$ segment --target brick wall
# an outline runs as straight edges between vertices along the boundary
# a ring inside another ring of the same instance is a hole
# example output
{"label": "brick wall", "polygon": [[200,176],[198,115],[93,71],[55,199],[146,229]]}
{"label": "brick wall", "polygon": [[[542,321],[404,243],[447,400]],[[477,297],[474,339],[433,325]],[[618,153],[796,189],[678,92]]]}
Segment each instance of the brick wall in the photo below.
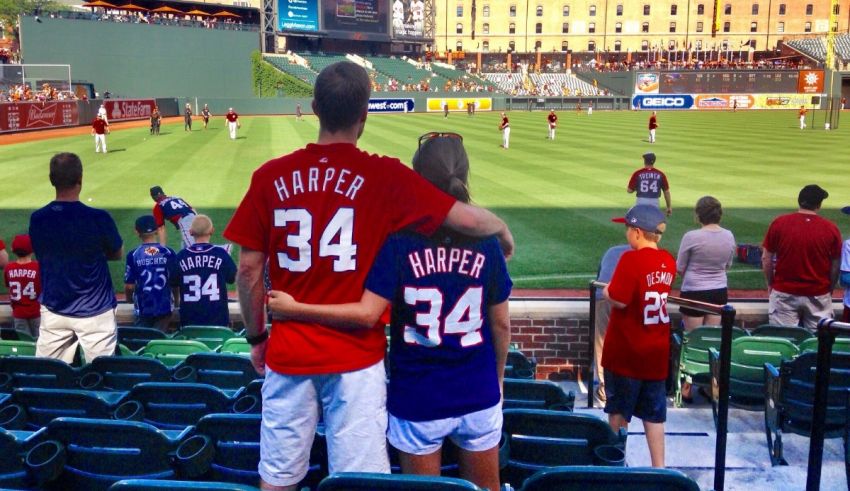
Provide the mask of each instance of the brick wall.
{"label": "brick wall", "polygon": [[538,364],[537,375],[539,379],[575,379],[579,370],[586,371],[590,344],[588,319],[581,319],[560,317],[552,319],[526,318],[511,318],[512,340],[526,356],[535,358]]}

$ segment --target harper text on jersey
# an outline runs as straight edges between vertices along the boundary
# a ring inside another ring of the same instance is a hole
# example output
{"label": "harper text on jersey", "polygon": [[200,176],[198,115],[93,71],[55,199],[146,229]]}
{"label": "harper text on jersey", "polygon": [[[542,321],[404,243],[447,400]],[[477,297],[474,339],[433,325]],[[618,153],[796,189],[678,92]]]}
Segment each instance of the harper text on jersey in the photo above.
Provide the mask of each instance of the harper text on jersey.
{"label": "harper text on jersey", "polygon": [[320,192],[330,191],[343,195],[349,199],[354,200],[358,191],[366,181],[359,175],[352,176],[351,170],[345,169],[338,170],[333,167],[328,167],[323,171],[317,167],[310,167],[306,172],[305,177],[301,170],[294,170],[289,181],[285,175],[274,180],[275,189],[281,201],[305,192]]}
{"label": "harper text on jersey", "polygon": [[19,269],[9,269],[7,274],[10,279],[23,277],[32,279],[36,279],[36,271],[31,269]]}
{"label": "harper text on jersey", "polygon": [[[438,247],[412,252],[408,257],[413,273],[416,278],[437,273],[459,273],[478,279],[485,262],[485,255],[466,249]],[[474,254],[474,259],[470,258]]]}
{"label": "harper text on jersey", "polygon": [[217,270],[219,270],[222,263],[222,259],[212,255],[201,254],[196,256],[189,256],[179,261],[181,269],[184,272],[194,268],[211,268]]}

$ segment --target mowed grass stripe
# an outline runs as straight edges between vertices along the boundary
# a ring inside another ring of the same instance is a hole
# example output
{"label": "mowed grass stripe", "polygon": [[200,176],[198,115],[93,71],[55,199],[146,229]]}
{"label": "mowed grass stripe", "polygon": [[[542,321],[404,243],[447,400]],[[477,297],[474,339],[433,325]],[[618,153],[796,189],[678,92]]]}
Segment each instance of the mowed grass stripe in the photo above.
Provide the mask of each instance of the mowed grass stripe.
{"label": "mowed grass stripe", "polygon": [[[832,193],[823,213],[846,231],[849,223],[837,208],[850,203],[845,152],[848,129],[799,131],[794,111],[726,113],[661,112],[657,144],[646,143],[648,112],[596,112],[591,116],[562,110],[555,142],[546,139],[546,112],[510,112],[512,131],[510,150],[500,149],[499,113],[478,113],[474,118],[454,112],[445,120],[441,114],[370,115],[360,146],[371,153],[394,155],[409,164],[420,135],[428,131],[453,131],[462,134],[471,161],[471,188],[475,202],[492,208],[510,224],[519,248],[509,267],[523,287],[583,287],[605,249],[624,240],[622,225],[611,224],[610,217],[621,215],[635,200],[625,190],[630,174],[641,165],[641,155],[649,150],[658,154],[658,165],[670,178],[674,212],[661,245],[675,252],[682,234],[695,227],[692,209],[697,198],[709,194],[719,197],[725,208],[724,224],[734,232],[739,242],[760,243],[770,221],[778,214],[794,210],[799,187],[816,181]],[[137,242],[131,224],[137,215],[150,212],[149,186],[157,183],[212,216],[220,232],[246,190],[252,172],[264,162],[314,141],[319,131],[316,117],[306,115],[302,122],[290,117],[243,117],[238,141],[229,140],[222,117],[214,118],[208,131],[183,132],[182,121],[164,126],[162,137],[151,138],[146,127],[116,131],[109,136],[110,155],[95,155],[90,135],[4,146],[0,158],[0,172],[10,177],[0,182],[0,236],[8,242],[14,234],[25,230],[30,212],[54,197],[47,178],[47,161],[55,151],[79,152],[85,164],[83,199],[113,212],[128,247]],[[762,288],[763,281],[752,266],[736,265],[730,279],[733,288]],[[111,265],[116,285],[120,284],[123,265]],[[179,246],[175,232],[170,230],[169,245]]]}

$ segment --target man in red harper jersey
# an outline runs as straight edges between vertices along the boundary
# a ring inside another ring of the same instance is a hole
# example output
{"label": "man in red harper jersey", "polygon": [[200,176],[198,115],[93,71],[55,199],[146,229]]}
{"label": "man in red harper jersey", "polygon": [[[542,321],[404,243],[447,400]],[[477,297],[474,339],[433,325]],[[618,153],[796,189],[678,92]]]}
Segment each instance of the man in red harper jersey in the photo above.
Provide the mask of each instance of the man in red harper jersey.
{"label": "man in red harper jersey", "polygon": [[513,239],[505,223],[488,211],[459,202],[440,191],[397,159],[369,154],[355,147],[367,120],[370,80],[364,69],[348,61],[327,66],[316,79],[313,109],[321,124],[317,143],[266,163],[255,171],[248,190],[223,235],[242,246],[237,282],[240,301],[255,368],[264,375],[260,470],[262,489],[291,490],[307,475],[308,459],[320,409],[327,429],[330,471],[389,472],[385,433],[387,425],[385,375],[383,362],[386,346],[383,324],[367,330],[346,330],[315,323],[274,319],[271,337],[265,327],[263,269],[268,257],[271,288],[288,292],[299,302],[329,304],[359,301],[366,276],[382,244],[391,232],[407,229],[429,236],[442,225],[474,237],[497,235],[507,256],[513,252]]}
{"label": "man in red harper jersey", "polygon": [[17,235],[12,241],[12,251],[17,256],[17,260],[7,263],[4,270],[4,281],[9,293],[9,298],[12,309],[13,320],[15,329],[37,338],[40,324],[40,304],[37,297],[41,294],[41,277],[38,263],[33,258],[33,250],[29,235]]}
{"label": "man in red harper jersey", "polygon": [[548,125],[548,139],[553,140],[555,139],[555,132],[557,124],[558,118],[556,114],[554,109],[552,109],[547,117]]}
{"label": "man in red harper jersey", "polygon": [[619,260],[610,282],[602,292],[612,307],[604,342],[602,361],[604,371],[606,404],[605,411],[609,416],[609,424],[615,432],[627,427],[633,415],[642,418],[653,467],[664,467],[664,423],[666,419],[666,380],[669,368],[670,332],[670,320],[667,310],[667,300],[676,272],[676,260],[666,251],[658,248],[658,242],[666,228],[665,215],[657,207],[649,205],[636,205],[628,211],[624,218],[613,220],[626,224],[626,236],[632,250],[625,252]]}

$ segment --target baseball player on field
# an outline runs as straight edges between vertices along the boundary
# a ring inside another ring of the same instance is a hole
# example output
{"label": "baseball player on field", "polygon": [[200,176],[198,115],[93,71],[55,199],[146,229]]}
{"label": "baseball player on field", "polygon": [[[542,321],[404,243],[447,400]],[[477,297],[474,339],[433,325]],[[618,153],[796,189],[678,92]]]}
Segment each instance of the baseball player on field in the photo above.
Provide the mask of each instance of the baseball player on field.
{"label": "baseball player on field", "polygon": [[502,143],[501,147],[504,149],[509,149],[510,129],[509,120],[505,113],[501,111],[500,115],[502,119],[499,125],[499,129],[502,133]]}
{"label": "baseball player on field", "polygon": [[205,104],[203,109],[201,113],[203,120],[204,128],[206,131],[211,115],[211,113],[209,109],[207,104]]}
{"label": "baseball player on field", "polygon": [[239,116],[231,107],[228,112],[225,116],[227,123],[230,139],[235,140],[236,138],[238,128],[241,128],[241,124],[238,120]]}
{"label": "baseball player on field", "polygon": [[666,205],[666,213],[669,217],[672,213],[671,198],[669,184],[665,174],[660,170],[654,167],[656,160],[656,155],[652,153],[643,154],[644,166],[633,173],[627,186],[627,193],[636,193],[636,205],[646,204],[658,207],[659,199],[663,192]]}
{"label": "baseball player on field", "polygon": [[91,136],[92,134],[95,138],[95,152],[98,153],[102,150],[103,153],[107,153],[106,136],[110,131],[107,121],[99,114],[98,114],[92,124]]}
{"label": "baseball player on field", "polygon": [[552,109],[547,117],[548,125],[548,139],[553,140],[555,139],[555,134],[558,118],[556,114],[554,109]]}
{"label": "baseball player on field", "polygon": [[161,186],[154,186],[150,188],[150,196],[155,202],[152,213],[156,221],[158,238],[161,245],[167,246],[167,233],[165,227],[165,220],[170,221],[180,232],[184,249],[194,243],[194,239],[190,233],[191,224],[196,214],[193,208],[185,201],[182,198],[166,196]]}

